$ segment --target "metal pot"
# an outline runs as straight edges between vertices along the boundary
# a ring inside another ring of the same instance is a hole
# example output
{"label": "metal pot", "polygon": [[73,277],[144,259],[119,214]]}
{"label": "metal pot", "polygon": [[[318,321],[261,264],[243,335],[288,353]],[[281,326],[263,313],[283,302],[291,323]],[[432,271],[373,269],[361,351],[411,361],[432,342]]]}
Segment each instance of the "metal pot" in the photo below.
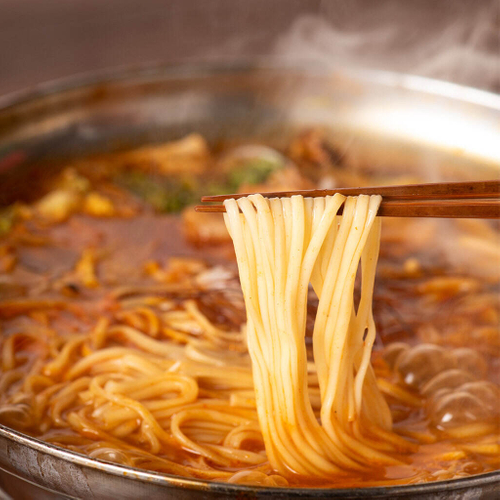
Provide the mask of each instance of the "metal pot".
{"label": "metal pot", "polygon": [[[69,157],[175,138],[195,129],[209,139],[237,137],[285,138],[294,130],[308,124],[327,125],[339,142],[355,141],[356,161],[412,170],[426,163],[430,177],[490,178],[500,175],[500,96],[447,83],[411,76],[378,72],[332,72],[312,66],[292,67],[273,60],[247,64],[221,66],[205,65],[142,69],[120,74],[106,74],[73,82],[44,86],[27,95],[16,95],[0,99],[0,206],[24,197],[33,186],[32,180]],[[0,425],[0,484],[11,497],[45,499],[68,498],[102,499],[219,498],[387,498],[466,499],[491,498],[500,491],[500,471],[455,480],[407,486],[348,489],[276,489],[225,484],[177,477],[130,468],[97,460],[47,444]]]}

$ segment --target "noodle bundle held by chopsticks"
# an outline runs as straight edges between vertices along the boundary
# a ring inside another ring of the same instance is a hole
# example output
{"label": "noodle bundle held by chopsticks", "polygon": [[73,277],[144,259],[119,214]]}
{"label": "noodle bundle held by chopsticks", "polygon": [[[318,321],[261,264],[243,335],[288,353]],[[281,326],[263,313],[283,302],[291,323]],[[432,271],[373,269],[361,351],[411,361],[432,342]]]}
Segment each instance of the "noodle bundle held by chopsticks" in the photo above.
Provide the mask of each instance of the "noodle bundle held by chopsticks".
{"label": "noodle bundle held by chopsticks", "polygon": [[[225,201],[225,221],[234,244],[247,313],[247,342],[252,361],[258,415],[268,457],[272,465],[280,474],[323,477],[345,471],[398,463],[397,452],[405,450],[407,443],[391,432],[392,423],[389,408],[377,387],[370,361],[370,356],[376,333],[372,310],[373,289],[380,242],[380,222],[376,216],[381,196],[346,197],[337,194],[323,198],[305,198],[301,197],[267,199],[260,195]],[[314,355],[321,397],[320,419],[315,415],[309,398],[305,338],[307,299],[310,282],[319,299],[313,337]],[[360,261],[362,281],[360,302],[356,308],[354,300],[354,285]],[[343,216],[336,215],[343,204]]]}

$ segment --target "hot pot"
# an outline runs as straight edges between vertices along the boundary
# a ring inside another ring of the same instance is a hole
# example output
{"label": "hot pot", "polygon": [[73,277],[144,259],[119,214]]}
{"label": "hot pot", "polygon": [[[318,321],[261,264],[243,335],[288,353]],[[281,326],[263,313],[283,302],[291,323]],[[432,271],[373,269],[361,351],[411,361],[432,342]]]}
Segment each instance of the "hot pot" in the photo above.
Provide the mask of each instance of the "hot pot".
{"label": "hot pot", "polygon": [[[500,96],[483,91],[413,76],[381,72],[333,71],[309,65],[291,66],[278,61],[254,61],[248,64],[202,65],[145,68],[116,74],[103,74],[72,81],[41,86],[33,91],[0,99],[0,206],[27,197],[38,179],[67,159],[94,152],[106,151],[177,138],[190,131],[197,131],[209,139],[243,137],[284,139],[294,130],[309,124],[328,126],[340,143],[349,144],[356,161],[411,170],[424,167],[430,181],[447,178],[464,179],[498,177],[500,165]],[[37,440],[0,425],[0,485],[5,491],[5,497],[47,499],[70,498],[100,499],[221,498],[424,498],[428,499],[491,498],[500,491],[500,471],[454,480],[417,485],[355,489],[275,489],[216,483],[165,475],[99,461]]]}

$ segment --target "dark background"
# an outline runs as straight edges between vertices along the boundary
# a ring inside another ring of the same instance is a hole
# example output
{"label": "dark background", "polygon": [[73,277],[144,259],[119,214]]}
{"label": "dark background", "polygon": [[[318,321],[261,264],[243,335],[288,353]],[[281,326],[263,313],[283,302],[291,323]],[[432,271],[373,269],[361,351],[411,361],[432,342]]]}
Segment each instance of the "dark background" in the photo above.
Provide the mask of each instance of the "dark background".
{"label": "dark background", "polygon": [[[330,51],[338,56],[333,62],[344,64],[351,59],[362,64],[424,74],[497,90],[500,70],[500,0],[204,0],[0,0],[0,94],[28,88],[42,82],[81,73],[107,68],[189,60],[233,58],[237,56],[265,55],[276,51],[276,42],[305,16],[323,19],[342,35],[340,40],[317,35],[314,22],[305,36],[319,46],[323,57],[329,57]],[[279,52],[293,58],[311,55],[311,50],[302,51],[296,44],[279,44]],[[433,64],[422,67],[424,58],[432,59]],[[489,54],[485,70],[483,63],[483,53]]]}

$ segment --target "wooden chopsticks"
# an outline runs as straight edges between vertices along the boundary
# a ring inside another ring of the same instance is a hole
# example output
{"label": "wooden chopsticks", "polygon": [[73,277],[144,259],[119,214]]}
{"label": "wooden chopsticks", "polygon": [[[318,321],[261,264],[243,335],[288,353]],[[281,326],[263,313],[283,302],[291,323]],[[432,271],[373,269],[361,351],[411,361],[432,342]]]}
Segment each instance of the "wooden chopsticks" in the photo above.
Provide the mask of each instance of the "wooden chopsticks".
{"label": "wooden chopsticks", "polygon": [[[470,218],[500,218],[500,180],[491,180],[488,181],[437,183],[389,186],[350,188],[342,188],[330,190],[310,190],[261,193],[264,197],[271,198],[299,195],[306,197],[321,197],[339,193],[348,196],[379,194],[384,197],[378,213],[379,216],[406,217]],[[221,202],[227,199],[245,197],[249,194],[229,194],[231,195],[206,196],[202,198],[202,202]],[[220,213],[225,211],[224,205],[199,205],[194,208],[200,212]]]}

